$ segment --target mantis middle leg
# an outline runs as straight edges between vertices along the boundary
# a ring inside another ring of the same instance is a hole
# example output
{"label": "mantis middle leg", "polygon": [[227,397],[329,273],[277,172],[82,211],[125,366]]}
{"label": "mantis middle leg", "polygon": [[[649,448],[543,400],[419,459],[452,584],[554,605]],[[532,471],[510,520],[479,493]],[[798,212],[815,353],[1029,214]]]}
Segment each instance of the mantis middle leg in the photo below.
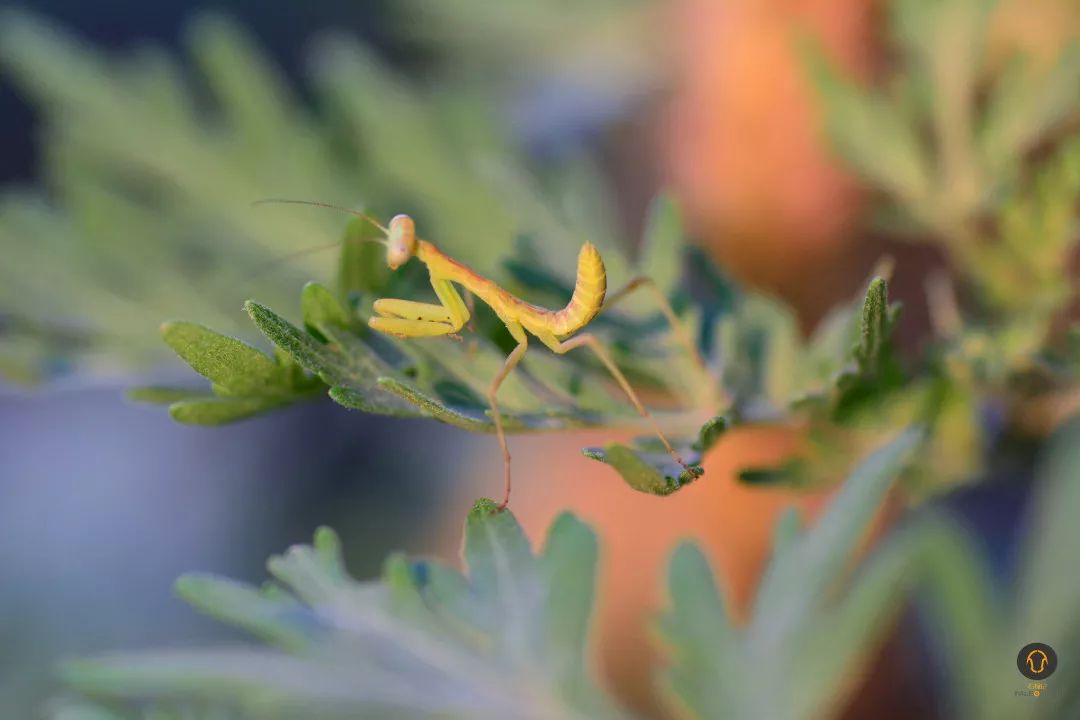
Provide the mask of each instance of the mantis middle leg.
{"label": "mantis middle leg", "polygon": [[504,463],[504,496],[498,507],[499,510],[505,509],[508,504],[511,490],[511,458],[497,401],[497,392],[503,381],[516,366],[524,355],[528,347],[528,337],[521,325],[516,322],[506,322],[506,327],[518,344],[508,356],[502,368],[493,380],[488,392],[488,398]]}
{"label": "mantis middle leg", "polygon": [[552,335],[538,335],[539,339],[556,354],[564,354],[575,348],[585,346],[590,347],[615,379],[641,416],[647,421],[670,455],[686,472],[695,477],[700,476],[703,472],[700,468],[688,466],[667,439],[652,416],[644,406],[628,381],[597,337],[588,332],[563,341]]}

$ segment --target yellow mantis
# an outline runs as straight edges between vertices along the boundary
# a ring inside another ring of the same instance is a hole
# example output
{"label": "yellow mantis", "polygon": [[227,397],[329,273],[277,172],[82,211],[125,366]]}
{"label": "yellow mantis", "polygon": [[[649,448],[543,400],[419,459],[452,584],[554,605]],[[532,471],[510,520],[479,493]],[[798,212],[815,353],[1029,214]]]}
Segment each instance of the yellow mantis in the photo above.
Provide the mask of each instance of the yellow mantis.
{"label": "yellow mantis", "polygon": [[414,257],[427,267],[438,304],[391,298],[376,299],[368,326],[377,331],[402,338],[454,336],[471,320],[470,308],[455,286],[463,288],[470,297],[478,298],[492,309],[517,343],[490,384],[487,396],[504,464],[504,494],[498,510],[508,506],[511,490],[511,459],[497,396],[501,384],[520,362],[528,349],[530,334],[558,355],[580,347],[588,346],[611,374],[641,416],[646,420],[669,454],[690,476],[697,477],[704,473],[700,467],[687,465],[670,443],[599,339],[593,334],[580,332],[599,314],[639,288],[650,288],[669,323],[705,378],[711,378],[697,349],[681,325],[666,298],[646,276],[637,277],[619,291],[606,297],[607,282],[605,266],[598,250],[593,244],[586,242],[579,253],[575,287],[569,303],[560,310],[551,310],[528,303],[443,252],[432,243],[418,237],[411,217],[403,214],[395,215],[385,227],[366,214],[317,202],[296,200],[275,200],[266,202],[288,202],[334,208],[361,217],[383,233],[383,238],[371,238],[385,245],[387,266],[394,271]]}

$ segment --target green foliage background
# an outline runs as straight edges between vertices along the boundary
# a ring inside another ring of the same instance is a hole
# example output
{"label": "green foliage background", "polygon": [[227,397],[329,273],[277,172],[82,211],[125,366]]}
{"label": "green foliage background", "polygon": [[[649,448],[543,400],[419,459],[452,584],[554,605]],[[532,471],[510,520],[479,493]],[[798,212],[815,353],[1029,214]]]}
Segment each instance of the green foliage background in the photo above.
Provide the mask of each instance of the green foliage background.
{"label": "green foliage background", "polygon": [[[1047,69],[1017,61],[996,75],[980,63],[992,3],[983,0],[891,1],[895,75],[867,89],[844,76],[809,39],[802,46],[838,153],[880,193],[873,228],[943,247],[956,274],[927,279],[934,338],[923,355],[904,362],[893,339],[898,309],[889,299],[886,271],[804,339],[790,311],[711,272],[689,284],[687,267],[704,261],[686,242],[674,200],[658,197],[636,253],[624,249],[607,188],[596,169],[579,156],[538,163],[504,137],[482,90],[464,83],[411,87],[347,37],[325,38],[313,52],[314,111],[294,98],[241,29],[219,17],[203,17],[188,34],[195,74],[157,49],[108,60],[33,17],[8,12],[0,23],[0,61],[46,113],[47,190],[7,190],[0,201],[0,306],[7,320],[0,338],[0,367],[11,377],[33,380],[58,356],[102,372],[161,362],[166,344],[211,384],[209,392],[157,387],[135,390],[137,399],[165,403],[178,421],[213,426],[321,395],[363,412],[439,419],[470,431],[491,432],[482,392],[506,350],[506,338],[492,316],[481,314],[475,345],[402,343],[371,334],[364,321],[373,296],[423,296],[422,271],[387,275],[356,222],[346,226],[337,267],[308,254],[253,280],[248,272],[307,243],[341,236],[342,217],[296,208],[247,208],[260,197],[316,198],[385,215],[408,210],[450,253],[532,301],[563,304],[573,269],[541,258],[573,258],[583,237],[601,246],[612,279],[652,272],[700,343],[721,389],[709,394],[648,304],[596,323],[635,382],[692,408],[662,415],[695,461],[739,423],[780,423],[804,428],[811,448],[791,464],[743,470],[744,482],[809,487],[847,476],[827,514],[811,528],[792,512],[777,525],[772,558],[747,623],[734,623],[702,552],[689,543],[676,550],[668,567],[669,608],[657,625],[671,656],[659,680],[673,713],[694,717],[812,718],[836,713],[874,648],[912,597],[937,636],[949,681],[943,693],[951,716],[964,718],[1073,717],[1080,704],[1067,664],[1039,704],[1014,696],[1014,649],[1033,639],[1051,642],[1063,659],[1077,654],[1080,585],[1060,568],[1080,544],[1072,518],[1080,509],[1076,428],[1063,425],[1077,408],[1080,343],[1065,314],[1075,289],[1067,265],[1075,249],[1080,188],[1080,51],[1072,45]],[[270,561],[271,584],[258,589],[203,575],[182,578],[177,591],[201,610],[253,633],[265,646],[119,656],[71,664],[63,672],[70,694],[49,708],[55,718],[329,717],[621,717],[626,713],[591,678],[587,640],[600,543],[587,526],[567,515],[534,553],[512,517],[481,501],[466,522],[465,571],[395,555],[378,582],[349,578],[333,531]],[[978,544],[932,505],[919,508],[851,572],[856,544],[894,482],[915,502],[970,481],[1020,443],[1042,444],[1055,431],[1011,591],[992,576]],[[533,353],[503,394],[513,432],[637,424],[594,363]],[[614,468],[634,490],[665,496],[687,483],[648,440],[584,450]],[[531,2],[532,14],[498,15],[538,68],[558,68],[543,40],[580,35]],[[624,19],[606,61],[648,58],[638,7],[618,10],[596,3],[596,22]],[[477,47],[460,29],[484,9],[457,2],[443,41],[468,61],[499,51],[496,43]]]}

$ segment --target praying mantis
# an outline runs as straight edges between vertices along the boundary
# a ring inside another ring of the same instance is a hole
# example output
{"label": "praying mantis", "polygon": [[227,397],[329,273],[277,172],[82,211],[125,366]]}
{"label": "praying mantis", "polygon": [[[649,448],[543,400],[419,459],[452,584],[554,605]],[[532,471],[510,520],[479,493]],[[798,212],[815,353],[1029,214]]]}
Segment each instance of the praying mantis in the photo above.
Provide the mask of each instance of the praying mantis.
{"label": "praying mantis", "polygon": [[701,467],[688,465],[676,451],[596,335],[580,332],[599,314],[640,288],[651,288],[666,319],[706,379],[711,377],[699,352],[679,322],[669,302],[648,277],[638,276],[617,292],[608,297],[605,265],[595,245],[586,241],[578,256],[576,281],[571,299],[565,307],[554,311],[528,303],[445,253],[432,243],[417,237],[414,220],[406,214],[395,215],[386,226],[363,213],[313,201],[276,199],[263,202],[286,202],[326,207],[354,214],[382,231],[383,238],[369,238],[386,246],[386,264],[393,272],[414,257],[428,268],[430,282],[439,304],[392,298],[376,299],[368,325],[376,331],[401,338],[454,337],[471,319],[469,306],[455,286],[461,286],[470,298],[475,297],[490,307],[517,343],[488,387],[487,398],[502,454],[504,473],[503,497],[496,509],[503,510],[508,506],[512,487],[510,454],[497,397],[499,388],[528,351],[530,335],[558,355],[582,347],[589,347],[603,364],[677,464],[694,478],[703,475]]}

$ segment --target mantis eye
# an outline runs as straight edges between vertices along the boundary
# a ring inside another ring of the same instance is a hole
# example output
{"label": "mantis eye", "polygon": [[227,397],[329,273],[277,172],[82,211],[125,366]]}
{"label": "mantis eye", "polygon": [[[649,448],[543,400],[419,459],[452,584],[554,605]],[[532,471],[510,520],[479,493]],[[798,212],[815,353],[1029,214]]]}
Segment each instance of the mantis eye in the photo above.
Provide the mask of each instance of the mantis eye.
{"label": "mantis eye", "polygon": [[402,213],[392,218],[388,226],[388,238],[387,263],[390,269],[395,270],[406,262],[415,253],[416,245],[415,224],[411,217]]}

